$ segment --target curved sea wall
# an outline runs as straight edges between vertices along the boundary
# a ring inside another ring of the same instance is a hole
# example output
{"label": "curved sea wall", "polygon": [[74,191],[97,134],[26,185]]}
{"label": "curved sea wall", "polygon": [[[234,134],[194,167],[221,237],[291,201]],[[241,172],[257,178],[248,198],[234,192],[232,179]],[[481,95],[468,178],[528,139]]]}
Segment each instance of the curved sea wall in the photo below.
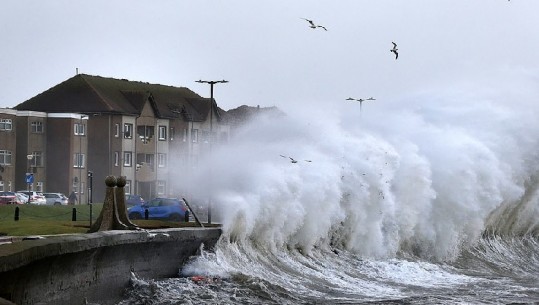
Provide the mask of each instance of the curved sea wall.
{"label": "curved sea wall", "polygon": [[14,241],[0,246],[0,304],[9,304],[8,300],[16,304],[65,304],[74,305],[95,302],[101,304],[112,304],[119,301],[125,288],[129,285],[131,272],[144,279],[158,279],[178,276],[180,267],[192,256],[196,255],[202,245],[206,249],[212,248],[220,237],[221,229],[217,227],[210,228],[180,228],[144,231],[107,231],[85,234],[47,236],[42,239]]}

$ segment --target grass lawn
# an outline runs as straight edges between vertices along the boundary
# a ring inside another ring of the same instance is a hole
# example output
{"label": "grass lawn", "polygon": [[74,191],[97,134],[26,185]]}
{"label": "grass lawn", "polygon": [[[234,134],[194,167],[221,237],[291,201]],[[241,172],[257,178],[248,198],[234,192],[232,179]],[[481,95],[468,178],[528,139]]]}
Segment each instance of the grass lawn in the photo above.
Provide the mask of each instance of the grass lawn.
{"label": "grass lawn", "polygon": [[[78,233],[86,233],[90,226],[90,208],[92,216],[92,222],[95,222],[100,213],[103,205],[101,204],[66,206],[39,206],[38,205],[0,205],[0,236],[18,236],[41,235]],[[177,222],[161,220],[137,220],[132,222],[145,229],[169,228],[178,227],[197,227],[197,224],[193,222]],[[19,207],[19,220],[15,222],[15,213],[16,207]],[[76,221],[73,221],[73,212],[76,217]]]}

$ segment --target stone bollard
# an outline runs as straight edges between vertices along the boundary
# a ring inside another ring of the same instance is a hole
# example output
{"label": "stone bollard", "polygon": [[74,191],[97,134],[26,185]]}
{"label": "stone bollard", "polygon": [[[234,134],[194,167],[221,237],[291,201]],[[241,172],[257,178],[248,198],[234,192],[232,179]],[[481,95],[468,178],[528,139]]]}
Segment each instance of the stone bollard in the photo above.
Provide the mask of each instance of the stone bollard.
{"label": "stone bollard", "polygon": [[101,212],[95,223],[90,227],[89,233],[100,231],[113,230],[126,230],[131,229],[120,220],[118,215],[118,211],[115,198],[115,188],[117,184],[117,178],[113,176],[107,176],[105,180],[106,188],[105,198]]}
{"label": "stone bollard", "polygon": [[139,227],[130,221],[127,214],[127,210],[125,202],[125,190],[124,188],[126,184],[126,180],[125,176],[117,177],[117,186],[115,190],[115,195],[117,211],[119,220],[129,228],[129,229],[134,230],[140,229]]}

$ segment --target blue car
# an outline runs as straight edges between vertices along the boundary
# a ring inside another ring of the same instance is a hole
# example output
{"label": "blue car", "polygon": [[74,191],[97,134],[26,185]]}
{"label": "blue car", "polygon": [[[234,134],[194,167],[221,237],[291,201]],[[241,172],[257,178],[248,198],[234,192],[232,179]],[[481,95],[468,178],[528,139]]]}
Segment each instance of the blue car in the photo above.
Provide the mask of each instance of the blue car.
{"label": "blue car", "polygon": [[186,212],[187,212],[187,207],[183,200],[181,200],[174,198],[155,198],[141,205],[132,206],[128,210],[128,215],[130,219],[145,219],[146,209],[148,212],[148,219],[164,219],[176,221],[184,221]]}
{"label": "blue car", "polygon": [[140,195],[132,194],[126,194],[126,204],[127,206],[142,205],[146,202],[145,201]]}

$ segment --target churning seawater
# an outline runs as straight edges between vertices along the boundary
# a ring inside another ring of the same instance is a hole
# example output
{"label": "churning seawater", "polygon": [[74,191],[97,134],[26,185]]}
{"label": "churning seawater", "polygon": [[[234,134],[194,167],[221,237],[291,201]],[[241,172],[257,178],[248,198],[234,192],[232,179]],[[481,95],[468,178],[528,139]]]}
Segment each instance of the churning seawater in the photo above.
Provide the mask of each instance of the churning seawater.
{"label": "churning seawater", "polygon": [[[213,249],[203,249],[184,266],[178,266],[178,278],[157,281],[138,278],[135,274],[121,304],[530,304],[539,303],[539,201],[538,182],[539,146],[538,93],[534,86],[519,86],[514,89],[478,90],[455,89],[450,92],[426,92],[393,102],[381,101],[363,105],[361,114],[358,105],[346,104],[334,107],[311,105],[302,112],[282,117],[258,117],[255,122],[235,131],[229,145],[215,147],[210,159],[200,161],[197,174],[183,177],[179,185],[188,186],[190,198],[195,201],[211,193],[215,217],[223,226],[222,237]],[[205,276],[204,280],[194,282],[192,276]],[[299,162],[291,164],[289,156]]]}

